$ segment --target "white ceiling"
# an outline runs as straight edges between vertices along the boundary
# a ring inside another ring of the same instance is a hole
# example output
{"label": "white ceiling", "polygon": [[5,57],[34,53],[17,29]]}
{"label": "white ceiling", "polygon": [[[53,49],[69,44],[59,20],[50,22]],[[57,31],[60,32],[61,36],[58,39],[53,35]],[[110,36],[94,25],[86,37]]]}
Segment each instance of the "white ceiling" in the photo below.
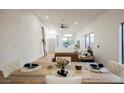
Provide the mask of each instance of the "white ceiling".
{"label": "white ceiling", "polygon": [[[72,33],[74,34],[78,32],[76,31],[80,31],[90,23],[95,20],[95,19],[101,15],[108,10],[104,9],[37,9],[39,10],[34,10],[34,11],[41,20],[41,21],[45,23],[48,28],[49,29],[53,29],[59,31],[61,31],[60,27],[58,26],[62,23],[67,25],[68,27],[69,28],[62,30],[65,32]],[[75,22],[79,23],[76,25],[73,23]],[[47,15],[50,18],[46,19]]]}

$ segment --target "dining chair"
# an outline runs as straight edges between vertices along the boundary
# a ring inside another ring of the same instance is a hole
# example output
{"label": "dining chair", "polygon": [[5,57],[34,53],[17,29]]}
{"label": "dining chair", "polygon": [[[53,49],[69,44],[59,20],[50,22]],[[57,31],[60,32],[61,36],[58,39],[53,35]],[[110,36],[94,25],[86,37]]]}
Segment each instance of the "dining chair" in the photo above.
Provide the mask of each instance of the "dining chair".
{"label": "dining chair", "polygon": [[[119,76],[122,76],[121,72],[122,73],[124,73],[124,66],[121,64],[117,62],[110,60],[109,63],[109,68],[111,71]],[[124,75],[123,76],[124,78]]]}
{"label": "dining chair", "polygon": [[119,63],[119,68],[120,72],[119,70],[119,76],[122,78],[124,78],[124,65],[120,64]]}
{"label": "dining chair", "polygon": [[109,63],[109,69],[114,73],[122,78],[124,78],[124,65],[114,61],[110,60]]}
{"label": "dining chair", "polygon": [[44,78],[46,79],[46,83],[49,84],[81,84],[82,77],[78,76],[73,76],[75,77],[69,76],[71,77],[67,76],[69,77],[62,77],[56,76],[48,75]]}
{"label": "dining chair", "polygon": [[111,71],[119,76],[120,74],[120,64],[118,62],[111,60],[109,60],[108,68],[111,70],[109,71]]}

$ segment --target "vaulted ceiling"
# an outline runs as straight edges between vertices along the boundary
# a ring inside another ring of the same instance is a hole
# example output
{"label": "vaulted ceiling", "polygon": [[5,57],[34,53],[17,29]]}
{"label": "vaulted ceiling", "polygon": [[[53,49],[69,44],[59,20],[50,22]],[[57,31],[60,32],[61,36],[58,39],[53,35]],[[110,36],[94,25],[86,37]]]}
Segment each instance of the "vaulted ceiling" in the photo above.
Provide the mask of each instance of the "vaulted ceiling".
{"label": "vaulted ceiling", "polygon": [[[40,19],[41,21],[45,23],[49,30],[50,29],[54,29],[54,30],[66,32],[75,34],[76,33],[79,31],[80,31],[84,28],[89,24],[95,20],[97,18],[107,11],[109,10],[106,9],[37,9],[39,10],[34,10],[34,11]],[[65,24],[67,27],[68,28],[61,29],[60,26],[61,24]]]}

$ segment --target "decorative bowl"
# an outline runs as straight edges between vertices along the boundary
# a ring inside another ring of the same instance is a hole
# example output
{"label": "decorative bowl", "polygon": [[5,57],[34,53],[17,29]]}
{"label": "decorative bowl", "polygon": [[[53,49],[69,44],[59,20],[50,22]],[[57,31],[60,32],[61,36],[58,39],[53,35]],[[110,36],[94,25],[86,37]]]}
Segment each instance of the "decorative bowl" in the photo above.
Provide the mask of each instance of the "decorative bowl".
{"label": "decorative bowl", "polygon": [[59,57],[60,58],[57,58],[56,62],[58,67],[64,67],[70,63],[69,61],[63,58]]}
{"label": "decorative bowl", "polygon": [[100,69],[100,67],[96,64],[90,64],[90,66],[94,69]]}

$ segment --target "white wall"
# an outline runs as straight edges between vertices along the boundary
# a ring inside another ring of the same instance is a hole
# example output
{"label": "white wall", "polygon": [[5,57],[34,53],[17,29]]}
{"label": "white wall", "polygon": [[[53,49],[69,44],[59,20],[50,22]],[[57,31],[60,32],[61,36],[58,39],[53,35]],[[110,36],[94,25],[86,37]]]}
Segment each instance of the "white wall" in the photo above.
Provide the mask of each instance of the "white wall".
{"label": "white wall", "polygon": [[36,17],[32,11],[33,10],[0,10],[0,36],[1,34],[0,41],[0,70],[2,65],[10,62],[19,61],[23,64],[29,62],[31,62],[35,60],[41,56],[42,55],[41,46],[42,48],[40,39],[41,37],[41,23],[37,17]]}
{"label": "white wall", "polygon": [[20,51],[22,59],[21,61],[25,63],[27,62],[31,62],[35,60],[41,56],[41,48],[42,50],[41,46],[42,47],[41,43],[40,39],[41,41],[41,24],[39,20],[37,18],[32,12],[26,11],[21,11],[20,21],[21,31],[20,35],[21,41],[21,45],[20,47],[21,51]]}
{"label": "white wall", "polygon": [[[110,10],[108,11],[99,17],[94,21],[90,24],[77,35],[77,39],[80,39],[81,41],[81,47],[84,48],[85,44],[84,39],[84,35],[89,33],[93,32],[95,33],[95,37],[94,52],[96,57],[96,61],[102,63],[107,64],[107,63],[110,59],[112,60],[119,61],[119,27],[120,23],[124,22],[124,10]],[[100,48],[97,48],[97,45],[100,45]]]}

